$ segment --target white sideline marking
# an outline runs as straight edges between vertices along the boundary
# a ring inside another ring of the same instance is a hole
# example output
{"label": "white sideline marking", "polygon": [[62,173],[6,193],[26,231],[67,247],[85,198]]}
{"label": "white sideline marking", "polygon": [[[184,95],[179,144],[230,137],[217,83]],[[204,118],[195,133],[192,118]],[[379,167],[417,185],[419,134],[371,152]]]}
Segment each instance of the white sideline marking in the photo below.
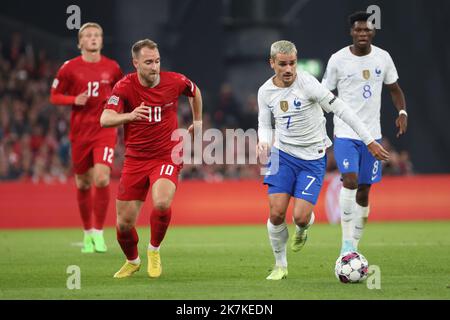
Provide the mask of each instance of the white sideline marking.
{"label": "white sideline marking", "polygon": [[73,242],[69,244],[71,245],[70,246],[78,247],[82,247],[84,246],[83,242]]}
{"label": "white sideline marking", "polygon": [[[397,246],[403,247],[418,246],[450,246],[450,243],[434,242],[396,242],[392,243],[384,242],[376,242],[372,243],[366,242],[361,246],[366,247],[374,247]],[[228,243],[169,243],[163,245],[169,247],[236,247],[236,243],[226,242]],[[332,243],[321,243],[307,244],[307,246],[318,247],[333,247],[340,246],[340,240]],[[266,244],[252,244],[251,247],[266,247]]]}

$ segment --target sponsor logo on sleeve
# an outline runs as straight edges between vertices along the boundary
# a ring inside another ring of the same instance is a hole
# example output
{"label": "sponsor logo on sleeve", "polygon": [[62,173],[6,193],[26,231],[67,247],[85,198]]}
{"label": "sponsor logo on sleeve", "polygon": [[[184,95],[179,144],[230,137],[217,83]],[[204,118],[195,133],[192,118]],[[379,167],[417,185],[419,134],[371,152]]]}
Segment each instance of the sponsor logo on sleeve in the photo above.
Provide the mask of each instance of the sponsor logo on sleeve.
{"label": "sponsor logo on sleeve", "polygon": [[108,103],[109,104],[117,106],[119,101],[119,97],[118,97],[114,95],[113,95],[109,98]]}
{"label": "sponsor logo on sleeve", "polygon": [[59,80],[56,78],[55,78],[52,84],[52,88],[56,89],[59,83]]}

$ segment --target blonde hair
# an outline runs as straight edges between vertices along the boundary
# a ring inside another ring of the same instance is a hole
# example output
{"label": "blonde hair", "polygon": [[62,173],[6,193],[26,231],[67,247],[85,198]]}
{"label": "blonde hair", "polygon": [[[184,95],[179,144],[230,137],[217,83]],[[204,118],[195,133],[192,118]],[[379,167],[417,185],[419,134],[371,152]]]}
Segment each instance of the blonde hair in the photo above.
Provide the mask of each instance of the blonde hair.
{"label": "blonde hair", "polygon": [[158,49],[158,47],[157,43],[149,39],[142,39],[144,40],[140,40],[133,44],[131,51],[132,56],[135,60],[136,59],[138,55],[140,50],[145,47],[146,47],[153,50],[154,49]]}
{"label": "blonde hair", "polygon": [[84,23],[80,28],[78,32],[78,48],[81,49],[80,44],[80,40],[82,36],[82,33],[85,29],[90,28],[96,28],[100,30],[102,37],[103,35],[103,30],[101,26],[97,23],[93,22],[86,22],[88,23]]}
{"label": "blonde hair", "polygon": [[271,45],[270,54],[271,57],[274,61],[278,53],[285,54],[297,54],[297,50],[295,44],[289,41],[285,40],[282,40],[275,42]]}

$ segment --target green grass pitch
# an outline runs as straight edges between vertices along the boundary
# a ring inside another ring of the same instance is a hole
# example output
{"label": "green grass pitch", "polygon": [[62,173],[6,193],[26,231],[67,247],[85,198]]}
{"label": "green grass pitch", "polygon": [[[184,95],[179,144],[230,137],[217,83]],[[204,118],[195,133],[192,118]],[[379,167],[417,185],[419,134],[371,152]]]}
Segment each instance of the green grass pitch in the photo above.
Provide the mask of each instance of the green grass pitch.
{"label": "green grass pitch", "polygon": [[[107,228],[105,235],[109,250],[106,254],[80,254],[82,232],[77,229],[0,231],[0,299],[227,299],[450,299],[450,221],[435,222],[371,223],[367,226],[360,248],[370,264],[379,265],[381,272],[381,289],[368,289],[365,283],[355,284],[340,284],[334,275],[334,265],[340,247],[340,227],[318,223],[310,229],[308,242],[300,253],[288,251],[289,273],[288,279],[276,282],[265,280],[273,261],[265,226],[228,226],[170,227],[161,251],[164,274],[158,279],[149,279],[146,272],[147,262],[145,251],[149,237],[149,228],[140,228],[140,255],[143,262],[141,270],[132,277],[125,279],[113,279],[112,276],[124,262],[124,257],[115,239],[115,231]],[[78,265],[81,271],[81,289],[68,290],[66,284],[69,276],[66,272],[69,265]],[[290,225],[291,234],[294,228]]]}

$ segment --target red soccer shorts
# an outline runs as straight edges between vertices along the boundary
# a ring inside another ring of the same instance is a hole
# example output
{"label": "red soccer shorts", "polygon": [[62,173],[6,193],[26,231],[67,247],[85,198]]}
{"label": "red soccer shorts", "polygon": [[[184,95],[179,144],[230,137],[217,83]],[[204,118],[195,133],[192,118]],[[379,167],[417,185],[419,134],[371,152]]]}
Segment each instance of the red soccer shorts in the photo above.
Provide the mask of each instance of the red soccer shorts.
{"label": "red soccer shorts", "polygon": [[75,174],[83,174],[93,167],[97,163],[106,165],[112,167],[114,159],[114,149],[116,142],[116,136],[104,138],[90,142],[76,141],[72,141],[72,157],[73,169]]}
{"label": "red soccer shorts", "polygon": [[136,200],[145,201],[149,190],[156,181],[161,178],[165,178],[173,182],[177,187],[179,173],[183,165],[175,165],[171,160],[147,159],[138,159],[126,157],[124,162],[123,169],[119,184],[117,199],[123,201],[129,201]]}

